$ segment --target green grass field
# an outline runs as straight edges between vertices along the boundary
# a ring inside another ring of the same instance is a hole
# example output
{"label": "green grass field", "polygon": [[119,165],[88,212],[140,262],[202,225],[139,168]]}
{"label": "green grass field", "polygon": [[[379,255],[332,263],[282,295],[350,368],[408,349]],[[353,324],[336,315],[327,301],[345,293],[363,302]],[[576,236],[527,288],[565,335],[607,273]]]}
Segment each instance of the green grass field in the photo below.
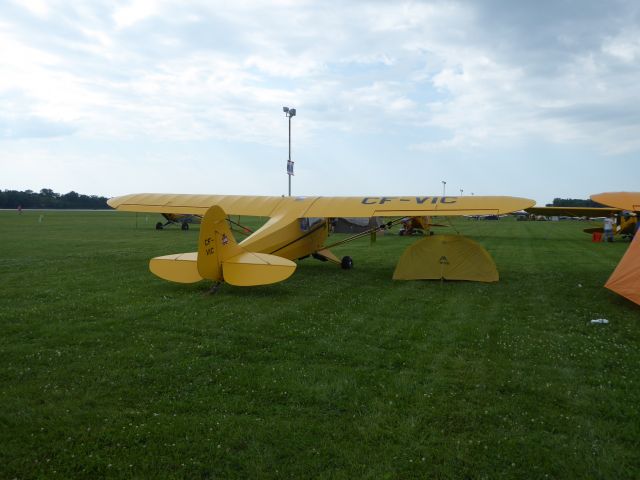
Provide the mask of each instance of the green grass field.
{"label": "green grass field", "polygon": [[[595,244],[582,232],[583,222],[457,221],[443,232],[465,234],[484,245],[496,261],[502,280],[495,284],[456,282],[393,282],[391,276],[402,250],[416,240],[387,234],[370,247],[368,238],[335,249],[338,255],[352,255],[356,266],[351,272],[307,258],[288,281],[271,286],[245,289],[225,285],[214,295],[207,295],[208,284],[181,285],[160,281],[147,270],[152,256],[195,250],[198,230],[152,229],[159,217],[111,212],[0,212],[0,478],[612,478],[634,478],[640,476],[640,307],[601,287],[626,249],[627,243]],[[595,318],[608,318],[609,325],[590,325]]]}

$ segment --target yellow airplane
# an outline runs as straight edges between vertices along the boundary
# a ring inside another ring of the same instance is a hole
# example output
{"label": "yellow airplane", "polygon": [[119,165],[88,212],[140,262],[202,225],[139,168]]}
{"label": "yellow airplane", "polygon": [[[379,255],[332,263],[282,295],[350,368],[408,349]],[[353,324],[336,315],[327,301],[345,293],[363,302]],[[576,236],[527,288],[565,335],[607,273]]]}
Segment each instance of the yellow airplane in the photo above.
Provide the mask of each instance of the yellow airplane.
{"label": "yellow airplane", "polygon": [[[264,285],[286,280],[294,271],[297,265],[292,261],[311,256],[324,261],[328,260],[347,269],[353,267],[353,260],[347,256],[339,259],[324,245],[329,233],[330,217],[398,217],[429,216],[498,215],[531,207],[536,202],[525,198],[497,196],[473,196],[465,197],[443,196],[297,197],[169,194],[133,194],[113,198],[108,201],[109,206],[121,211],[150,212],[202,216],[197,252],[173,254],[154,258],[150,261],[150,271],[163,279],[183,283],[191,283],[206,279],[238,286]],[[264,225],[238,244],[230,229],[227,219],[228,215],[258,216],[270,218]]]}
{"label": "yellow airplane", "polygon": [[638,217],[640,214],[640,192],[610,192],[592,195],[590,199],[604,205],[609,205],[613,208],[617,208],[619,212],[616,216],[616,230],[614,234],[620,234],[629,238],[633,237],[638,229]]}
{"label": "yellow airplane", "polygon": [[[625,237],[633,236],[637,227],[637,216],[634,214],[629,214],[629,209],[625,209],[614,207],[532,207],[524,210],[528,213],[535,215],[541,215],[547,217],[558,217],[563,216],[576,217],[595,218],[615,216],[616,224],[613,234]],[[603,233],[603,227],[592,227],[582,230],[586,233],[591,234],[597,232]]]}
{"label": "yellow airplane", "polygon": [[[402,229],[398,232],[400,236],[410,236],[415,234],[422,235],[426,233],[430,235],[430,227],[435,225],[431,224],[430,218],[427,216],[414,216],[405,218],[401,221],[402,225]],[[442,226],[441,224],[436,226]]]}

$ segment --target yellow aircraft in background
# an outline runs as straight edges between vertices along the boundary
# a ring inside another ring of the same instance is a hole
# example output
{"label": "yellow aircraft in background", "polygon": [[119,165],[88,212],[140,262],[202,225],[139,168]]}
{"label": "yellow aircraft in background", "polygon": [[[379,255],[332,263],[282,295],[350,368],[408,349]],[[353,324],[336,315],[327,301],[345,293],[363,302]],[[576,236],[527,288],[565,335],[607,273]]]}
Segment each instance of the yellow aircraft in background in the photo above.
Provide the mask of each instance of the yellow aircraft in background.
{"label": "yellow aircraft in background", "polygon": [[155,226],[156,230],[162,230],[164,227],[172,225],[180,225],[182,230],[189,230],[189,224],[201,224],[202,217],[198,215],[184,214],[162,213],[161,215],[166,219],[166,223],[157,222]]}
{"label": "yellow aircraft in background", "polygon": [[609,205],[618,209],[636,212],[640,212],[640,192],[607,192],[605,193],[595,194],[590,197],[593,201],[600,203],[604,205]]}
{"label": "yellow aircraft in background", "polygon": [[[295,197],[165,194],[134,194],[111,198],[107,203],[117,210],[137,212],[151,212],[182,215],[202,215],[197,252],[181,253],[152,258],[149,270],[163,279],[183,283],[192,283],[205,279],[240,286],[265,285],[285,280],[296,270],[294,261],[311,255],[322,260],[328,260],[347,269],[352,267],[353,261],[348,255],[339,260],[324,244],[329,234],[330,217],[393,217],[432,216],[497,215],[529,208],[536,202],[526,198],[495,196],[473,196],[465,197],[441,196]],[[241,242],[237,244],[227,221],[229,215],[256,216],[270,218],[264,225]]]}
{"label": "yellow aircraft in background", "polygon": [[[165,223],[157,222],[155,226],[156,230],[163,230],[165,226],[176,225],[180,225],[183,231],[189,230],[189,224],[200,225],[202,221],[202,215],[163,213],[161,215],[167,220]],[[239,219],[236,221],[228,217],[228,221],[232,230],[244,236],[250,235],[253,231],[246,226],[239,223]]]}
{"label": "yellow aircraft in background", "polygon": [[[636,230],[637,226],[637,216],[629,211],[631,210],[613,207],[531,207],[524,210],[530,214],[548,217],[559,217],[564,216],[573,217],[598,218],[615,216],[614,236],[632,237]],[[603,227],[592,227],[582,230],[586,233],[591,234],[597,232],[603,233]]]}

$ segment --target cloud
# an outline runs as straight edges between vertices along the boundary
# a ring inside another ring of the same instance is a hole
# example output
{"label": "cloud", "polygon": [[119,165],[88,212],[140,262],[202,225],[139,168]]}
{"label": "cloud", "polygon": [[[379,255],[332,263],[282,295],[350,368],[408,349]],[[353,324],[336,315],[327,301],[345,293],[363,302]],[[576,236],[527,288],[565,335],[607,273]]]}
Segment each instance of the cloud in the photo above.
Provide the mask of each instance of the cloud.
{"label": "cloud", "polygon": [[[605,8],[591,1],[580,12],[550,3],[545,7],[524,5],[508,8],[501,2],[443,2],[388,4],[374,1],[322,9],[312,3],[278,2],[267,5],[248,1],[224,6],[195,1],[185,8],[183,2],[137,0],[112,9],[106,20],[87,10],[64,15],[66,28],[53,32],[49,48],[28,41],[31,24],[7,25],[0,32],[4,68],[0,88],[21,89],[26,97],[33,99],[34,114],[55,121],[76,122],[80,134],[132,137],[136,135],[153,136],[155,131],[179,139],[213,136],[269,143],[272,132],[267,127],[261,135],[258,124],[283,103],[306,102],[318,116],[332,113],[336,99],[354,118],[341,117],[339,128],[381,130],[392,122],[418,129],[430,128],[446,130],[454,140],[439,144],[453,148],[516,141],[527,135],[543,136],[555,141],[578,138],[594,140],[590,126],[565,112],[587,110],[594,104],[624,101],[612,92],[629,91],[636,69],[632,63],[638,51],[637,31],[628,26],[616,26],[626,11],[624,3],[606,11],[607,22],[600,21]],[[627,64],[629,75],[611,74],[614,62]],[[628,115],[617,119],[625,127],[636,121]],[[318,117],[308,128],[320,127],[327,122]]]}
{"label": "cloud", "polygon": [[13,3],[18,6],[23,7],[33,14],[40,17],[46,17],[50,10],[49,6],[45,0],[13,0]]}
{"label": "cloud", "polygon": [[46,138],[66,136],[73,134],[75,130],[72,126],[62,123],[57,123],[49,121],[45,119],[34,117],[27,117],[25,118],[0,118],[0,139]]}
{"label": "cloud", "polygon": [[159,0],[134,0],[125,6],[117,7],[112,15],[117,27],[121,29],[133,26],[137,23],[151,17],[159,11]]}

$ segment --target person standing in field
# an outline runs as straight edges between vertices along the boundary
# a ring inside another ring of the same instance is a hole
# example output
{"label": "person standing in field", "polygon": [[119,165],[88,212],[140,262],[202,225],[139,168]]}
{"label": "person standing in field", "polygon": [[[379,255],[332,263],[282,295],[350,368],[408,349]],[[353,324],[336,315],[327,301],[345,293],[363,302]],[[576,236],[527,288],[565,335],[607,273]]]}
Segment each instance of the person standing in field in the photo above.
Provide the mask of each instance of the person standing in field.
{"label": "person standing in field", "polygon": [[608,242],[613,242],[613,219],[610,217],[606,217],[604,221],[604,240]]}
{"label": "person standing in field", "polygon": [[20,203],[17,207],[17,210],[18,214],[22,214],[22,207]]}

